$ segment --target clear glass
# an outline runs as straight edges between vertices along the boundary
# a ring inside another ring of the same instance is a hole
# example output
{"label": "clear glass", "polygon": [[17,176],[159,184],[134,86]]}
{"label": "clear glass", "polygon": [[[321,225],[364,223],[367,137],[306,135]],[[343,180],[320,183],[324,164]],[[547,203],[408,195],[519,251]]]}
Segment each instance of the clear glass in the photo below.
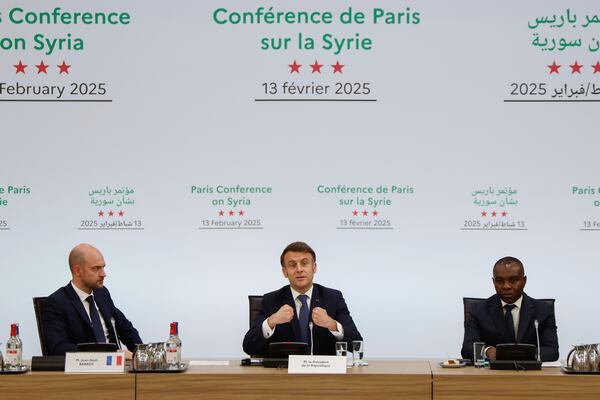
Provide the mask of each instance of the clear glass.
{"label": "clear glass", "polygon": [[485,356],[484,352],[485,348],[485,343],[483,342],[474,342],[473,344],[474,366],[477,367],[483,367],[485,363]]}
{"label": "clear glass", "polygon": [[137,344],[133,357],[133,368],[137,370],[146,370],[150,369],[149,360],[148,345],[144,344]]}
{"label": "clear glass", "polygon": [[361,366],[365,365],[364,361],[363,360],[364,349],[364,345],[363,341],[353,341],[352,343],[352,347],[353,365],[356,366]]}
{"label": "clear glass", "polygon": [[339,356],[344,356],[346,359],[346,363],[347,367],[351,367],[352,365],[352,359],[349,354],[347,346],[348,346],[347,342],[336,342],[336,355]]}
{"label": "clear glass", "polygon": [[11,336],[8,340],[6,344],[6,353],[4,367],[5,370],[20,370],[22,363],[22,343],[17,336]]}

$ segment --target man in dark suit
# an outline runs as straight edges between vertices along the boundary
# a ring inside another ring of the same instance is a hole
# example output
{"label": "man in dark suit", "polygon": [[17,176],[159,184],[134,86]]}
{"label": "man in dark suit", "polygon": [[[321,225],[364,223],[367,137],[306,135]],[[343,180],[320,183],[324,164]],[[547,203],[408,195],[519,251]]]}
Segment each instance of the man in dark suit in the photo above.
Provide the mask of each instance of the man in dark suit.
{"label": "man in dark suit", "polygon": [[[322,355],[336,355],[335,342],[344,341],[349,342],[348,349],[351,349],[352,340],[363,340],[353,321],[341,292],[313,283],[313,278],[317,268],[315,251],[307,244],[302,242],[294,242],[287,246],[281,255],[280,260],[284,277],[288,279],[290,284],[263,296],[262,308],[254,324],[246,334],[243,341],[243,348],[246,353],[253,355],[267,355],[269,343],[290,341],[312,343],[313,354]],[[312,339],[310,332],[312,324]]]}
{"label": "man in dark suit", "polygon": [[[100,251],[88,244],[80,244],[73,249],[69,256],[69,264],[72,275],[72,279],[70,283],[59,289],[47,298],[43,305],[42,317],[44,334],[48,355],[63,355],[67,352],[76,351],[77,344],[82,343],[99,342],[124,343],[130,351],[134,350],[136,344],[142,343],[137,330],[119,309],[114,304],[108,290],[104,287],[103,283],[106,276],[104,259]],[[131,354],[126,352],[126,356],[131,357]]]}
{"label": "man in dark suit", "polygon": [[555,361],[559,358],[557,332],[553,304],[531,298],[523,292],[527,280],[522,262],[513,257],[504,257],[496,262],[493,269],[493,278],[496,294],[481,302],[475,303],[467,315],[461,357],[473,359],[473,342],[485,342],[486,346],[484,352],[489,359],[496,360],[496,345],[503,343],[521,343],[537,345],[535,323],[536,319],[539,324],[540,354],[542,361]]}

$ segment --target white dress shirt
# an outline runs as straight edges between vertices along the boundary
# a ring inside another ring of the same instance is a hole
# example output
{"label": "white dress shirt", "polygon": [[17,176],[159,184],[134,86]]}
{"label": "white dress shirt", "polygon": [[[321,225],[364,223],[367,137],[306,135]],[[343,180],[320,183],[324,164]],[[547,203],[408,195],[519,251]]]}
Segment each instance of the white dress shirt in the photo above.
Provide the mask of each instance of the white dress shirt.
{"label": "white dress shirt", "polygon": [[[514,307],[511,311],[512,316],[514,325],[515,335],[518,336],[519,321],[520,315],[520,311],[522,303],[523,296],[520,297],[520,298],[513,303],[516,307]],[[502,300],[501,301],[504,315],[506,315],[506,309],[504,309],[504,306],[511,303],[507,303]]]}
{"label": "white dress shirt", "polygon": [[[312,287],[305,293],[301,293],[297,291],[290,287],[293,298],[295,302],[296,314],[294,315],[299,316],[300,309],[302,305],[301,301],[297,298],[302,294],[304,294],[308,297],[307,304],[310,310],[310,307],[314,286],[310,286]],[[275,331],[276,325],[272,330],[267,322],[268,318],[262,323],[262,330],[264,338],[267,339],[273,335]],[[337,331],[330,331],[334,336],[338,340],[342,340],[344,336],[343,328],[341,324],[336,321]]]}
{"label": "white dress shirt", "polygon": [[[91,321],[90,311],[89,310],[90,304],[86,299],[94,293],[89,294],[81,290],[77,287],[71,282],[73,288],[80,299],[82,303],[90,321]],[[95,297],[94,302],[101,322],[103,331],[107,342],[109,338],[109,331],[105,321],[97,305]]]}

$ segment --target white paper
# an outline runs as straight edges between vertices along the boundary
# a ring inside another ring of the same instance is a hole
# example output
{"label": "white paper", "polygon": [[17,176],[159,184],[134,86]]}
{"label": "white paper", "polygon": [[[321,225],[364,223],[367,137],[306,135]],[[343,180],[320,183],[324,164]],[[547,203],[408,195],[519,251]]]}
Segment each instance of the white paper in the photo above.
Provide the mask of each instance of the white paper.
{"label": "white paper", "polygon": [[290,355],[289,358],[288,369],[288,373],[293,374],[345,374],[347,369],[346,363],[347,358],[343,356],[332,356],[298,355]]}

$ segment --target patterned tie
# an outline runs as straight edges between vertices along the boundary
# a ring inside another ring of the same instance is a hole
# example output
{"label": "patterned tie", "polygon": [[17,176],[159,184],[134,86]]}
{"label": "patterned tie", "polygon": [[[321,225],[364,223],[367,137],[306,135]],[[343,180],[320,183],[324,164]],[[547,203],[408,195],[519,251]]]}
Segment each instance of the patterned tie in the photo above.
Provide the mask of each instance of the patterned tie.
{"label": "patterned tie", "polygon": [[302,294],[297,297],[301,302],[301,306],[299,312],[299,322],[300,332],[301,338],[300,336],[300,341],[305,343],[309,343],[309,307],[307,303],[308,299],[307,295]]}
{"label": "patterned tie", "polygon": [[91,295],[85,299],[89,304],[90,317],[96,342],[101,343],[106,343],[106,339],[95,303],[93,295]]}
{"label": "patterned tie", "polygon": [[507,325],[509,332],[511,340],[513,340],[516,344],[516,335],[514,326],[514,322],[512,314],[512,310],[517,306],[513,304],[507,304],[503,306],[506,311],[505,314],[505,321]]}

